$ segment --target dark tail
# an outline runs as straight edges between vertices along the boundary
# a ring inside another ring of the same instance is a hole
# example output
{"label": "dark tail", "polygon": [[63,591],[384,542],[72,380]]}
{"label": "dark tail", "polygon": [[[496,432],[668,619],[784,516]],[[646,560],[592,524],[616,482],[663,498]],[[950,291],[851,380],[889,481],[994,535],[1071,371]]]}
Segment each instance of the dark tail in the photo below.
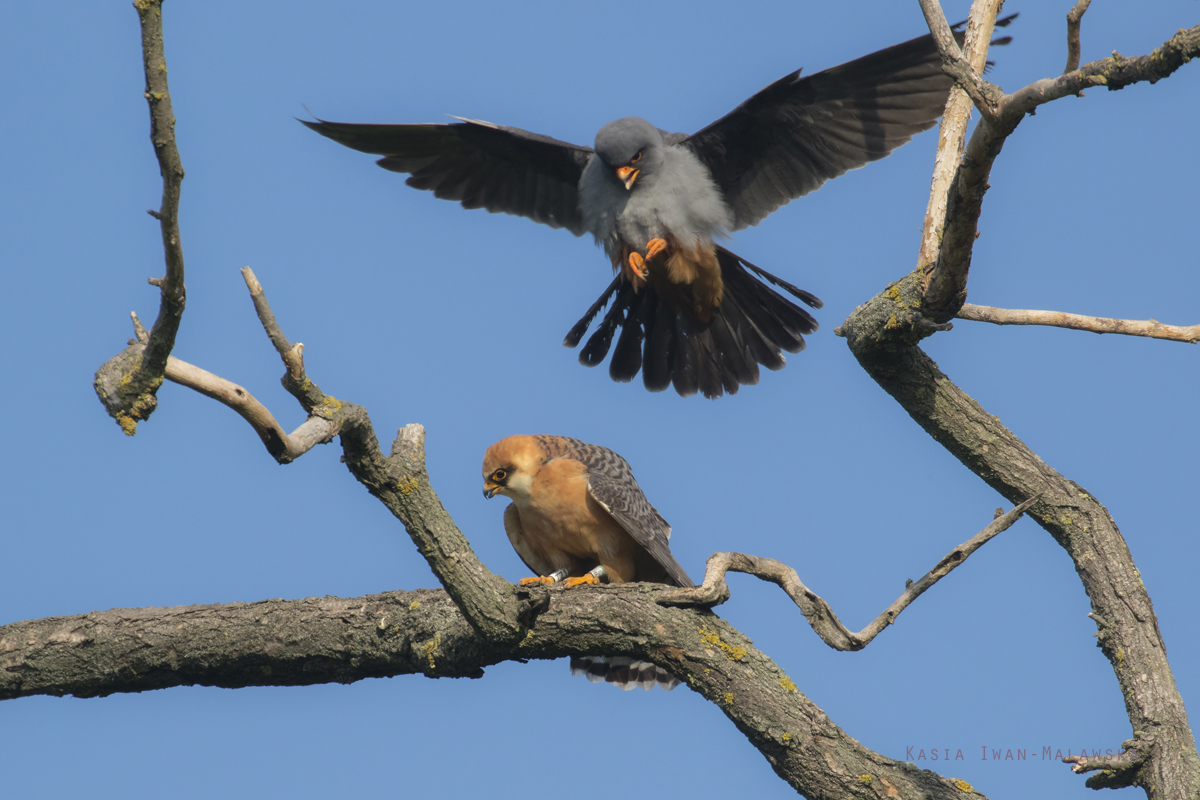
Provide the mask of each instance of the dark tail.
{"label": "dark tail", "polygon": [[563,345],[575,348],[605,304],[612,304],[580,353],[579,361],[590,368],[604,361],[618,328],[621,332],[608,369],[613,381],[628,382],[642,370],[644,384],[649,391],[662,391],[672,384],[682,397],[700,392],[709,399],[738,392],[739,386],[757,384],[760,365],[775,371],[786,365],[782,351],[797,353],[806,346],[802,335],[813,333],[819,327],[812,315],[766,285],[765,280],[814,308],[822,307],[820,299],[767,272],[718,245],[716,252],[724,286],[723,301],[707,324],[696,320],[687,286],[678,302],[669,302],[648,285],[638,292],[619,274],[567,336]]}
{"label": "dark tail", "polygon": [[681,682],[678,678],[650,662],[639,661],[624,657],[570,657],[571,675],[586,677],[591,682],[609,682],[626,691],[638,687],[649,690],[657,685],[666,690],[671,690]]}

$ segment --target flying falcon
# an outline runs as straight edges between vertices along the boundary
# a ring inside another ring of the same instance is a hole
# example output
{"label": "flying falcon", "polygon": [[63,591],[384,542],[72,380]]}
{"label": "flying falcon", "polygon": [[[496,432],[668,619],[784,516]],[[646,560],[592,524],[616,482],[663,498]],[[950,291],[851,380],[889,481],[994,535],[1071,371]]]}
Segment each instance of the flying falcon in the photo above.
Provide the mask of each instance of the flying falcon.
{"label": "flying falcon", "polygon": [[[499,493],[512,499],[504,514],[504,528],[519,557],[538,576],[521,579],[521,584],[565,582],[566,587],[607,582],[648,581],[689,588],[695,585],[669,550],[670,526],[644,496],[627,462],[613,451],[566,437],[517,435],[505,438],[489,447],[483,460],[484,496],[489,499]],[[647,689],[657,684],[670,690],[679,680],[652,664],[624,658],[575,658],[571,660],[572,674],[584,674],[592,681],[605,680],[628,689],[638,684]]]}
{"label": "flying falcon", "polygon": [[767,86],[722,118],[692,135],[666,132],[637,117],[622,118],[601,127],[592,149],[515,128],[462,118],[455,123],[382,125],[303,121],[309,128],[352,149],[384,156],[378,163],[387,170],[410,174],[407,184],[464,206],[517,215],[580,235],[590,232],[611,260],[617,277],[563,340],[574,348],[607,303],[612,305],[580,353],[580,363],[593,367],[605,359],[617,329],[622,330],[608,368],[613,381],[629,382],[641,369],[645,388],[658,392],[672,385],[681,396],[700,392],[711,399],[758,382],[760,365],[775,371],[785,366],[782,351],[799,352],[818,324],[808,312],[770,287],[769,283],[811,307],[820,308],[820,300],[714,243],[714,239],[755,224],[783,205],[820,187],[825,181],[883,157],[940,119],[951,85],[931,36],[926,35],[807,77],[796,71]]}

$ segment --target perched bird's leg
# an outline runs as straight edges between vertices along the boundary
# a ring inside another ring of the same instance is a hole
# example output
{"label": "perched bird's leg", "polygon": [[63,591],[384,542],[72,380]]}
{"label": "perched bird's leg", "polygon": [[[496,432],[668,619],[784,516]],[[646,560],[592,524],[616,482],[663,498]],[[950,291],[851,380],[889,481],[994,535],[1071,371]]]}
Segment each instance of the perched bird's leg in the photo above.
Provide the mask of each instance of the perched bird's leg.
{"label": "perched bird's leg", "polygon": [[566,588],[572,588],[576,586],[583,585],[599,584],[606,575],[605,568],[601,565],[588,572],[584,576],[577,578],[568,578],[565,582]]}
{"label": "perched bird's leg", "polygon": [[519,584],[523,586],[534,584],[553,584],[567,578],[568,571],[563,568],[552,573],[548,576],[538,576],[528,577],[520,579]]}
{"label": "perched bird's leg", "polygon": [[655,237],[647,243],[645,260],[649,261],[667,249],[668,245],[664,239]]}

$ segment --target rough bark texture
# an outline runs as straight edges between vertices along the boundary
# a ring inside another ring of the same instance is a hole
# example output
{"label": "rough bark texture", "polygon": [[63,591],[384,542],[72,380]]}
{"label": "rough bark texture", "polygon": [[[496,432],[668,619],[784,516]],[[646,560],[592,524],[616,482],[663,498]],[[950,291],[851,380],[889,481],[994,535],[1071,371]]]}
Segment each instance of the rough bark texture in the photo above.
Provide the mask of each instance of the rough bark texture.
{"label": "rough bark texture", "polygon": [[100,367],[95,376],[94,389],[108,412],[128,435],[134,435],[138,422],[148,418],[157,406],[156,392],[162,383],[186,302],[183,255],[178,220],[179,199],[184,172],[175,141],[174,129],[175,119],[168,88],[160,0],[139,0],[134,5],[140,19],[144,69],[146,84],[144,94],[150,109],[151,136],[163,181],[161,210],[149,213],[160,221],[166,267],[166,277],[150,281],[160,287],[160,312],[146,342],[131,342],[130,346]]}
{"label": "rough bark texture", "polygon": [[[1024,115],[1040,104],[1097,84],[1117,89],[1139,80],[1157,81],[1200,52],[1200,26],[1180,32],[1151,55],[1133,59],[1116,57],[1088,64],[1057,79],[1041,81],[1003,99],[993,113],[981,108],[984,118],[970,140],[951,195],[939,258],[930,273],[913,272],[855,310],[839,331],[864,369],[934,438],[977,475],[1015,504],[1037,496],[1030,513],[1070,555],[1090,600],[1099,644],[1116,673],[1134,734],[1125,747],[1137,753],[1134,761],[1117,770],[1103,770],[1087,780],[1092,788],[1140,785],[1151,798],[1200,797],[1200,768],[1194,738],[1168,662],[1152,604],[1124,540],[1105,508],[1081,487],[1054,471],[1003,425],[952,383],[916,345],[922,338],[942,330],[963,304],[976,228],[991,169],[1006,139]],[[1077,764],[1077,772],[1101,768]]]}
{"label": "rough bark texture", "polygon": [[726,622],[706,610],[664,607],[656,599],[664,590],[645,583],[582,589],[508,586],[532,612],[523,639],[499,644],[477,633],[445,591],[428,589],[345,599],[331,597],[165,608],[123,609],[22,622],[0,627],[0,699],[42,694],[92,697],[194,684],[231,688],[266,685],[305,685],[409,674],[431,677],[482,677],[484,668],[501,660],[557,658],[568,655],[626,655],[656,661],[720,708],[766,757],[779,776],[812,798],[877,797],[897,790],[904,797],[963,797],[962,784],[869,751],[848,736],[799,691],[783,670]]}
{"label": "rough bark texture", "polygon": [[[385,457],[365,409],[324,394],[305,374],[301,349],[287,342],[252,275],[247,278],[260,318],[288,369],[282,382],[326,437],[340,436],[347,468],[401,521],[444,588],[346,599],[328,598],[156,609],[127,609],[15,623],[0,628],[0,700],[37,694],[92,696],[196,684],[219,686],[301,685],[405,674],[480,678],[485,667],[503,660],[547,659],[570,655],[623,655],[654,661],[718,706],[789,784],[811,798],[884,797],[963,797],[972,787],[870,752],[845,733],[804,696],[780,668],[730,625],[705,608],[681,607],[679,591],[641,584],[575,589],[513,586],[482,565],[430,486],[424,455],[424,430],[417,424],[402,429]],[[948,324],[965,300],[971,252],[990,170],[1007,136],[1036,105],[1100,84],[1115,90],[1138,80],[1158,81],[1200,51],[1199,27],[1182,31],[1148,57],[1106,59],[1006,95],[976,76],[949,38],[942,58],[984,114],[953,180],[938,256],[856,310],[840,330],[862,366],[937,441],[1015,504],[1036,498],[1030,512],[1072,558],[1092,604],[1099,645],[1114,667],[1132,725],[1136,760],[1089,777],[1090,787],[1141,785],[1152,799],[1200,796],[1200,763],[1148,595],[1117,527],[1100,502],[1051,468],[948,379],[916,345]],[[168,277],[162,280],[162,310],[151,335],[112,359],[97,375],[96,392],[129,434],[153,409],[183,307],[183,264],[176,215],[181,168],[175,151],[158,1],[139,0],[153,140],[164,178],[163,235]],[[749,570],[781,584],[806,613],[824,619],[838,641],[857,643],[829,611],[783,564],[741,556]],[[281,462],[299,455],[275,432],[263,440]],[[952,553],[897,603],[920,593],[957,557]],[[935,32],[946,34],[944,17],[934,3],[922,2]],[[721,589],[707,578],[704,590],[719,600]],[[1099,768],[1077,763],[1080,772]]]}

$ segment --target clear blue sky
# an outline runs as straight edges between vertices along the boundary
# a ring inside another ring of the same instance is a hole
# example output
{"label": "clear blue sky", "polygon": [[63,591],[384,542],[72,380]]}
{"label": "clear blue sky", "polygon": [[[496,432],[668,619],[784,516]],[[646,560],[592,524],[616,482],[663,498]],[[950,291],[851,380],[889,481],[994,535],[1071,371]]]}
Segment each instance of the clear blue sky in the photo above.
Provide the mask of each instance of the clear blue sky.
{"label": "clear blue sky", "polygon": [[[567,233],[437,200],[294,122],[297,115],[366,122],[438,122],[455,113],[589,144],[601,124],[632,113],[671,130],[694,131],[791,69],[819,70],[925,32],[916,1],[839,3],[171,3],[165,9],[168,66],[186,176],[181,214],[189,300],[175,355],[246,386],[292,429],[303,415],[277,383],[283,369],[260,328],[237,270],[254,267],[289,338],[306,343],[308,373],[329,394],[368,406],[382,440],[410,421],[426,425],[432,482],[483,561],[510,580],[526,574],[502,533],[503,502],[479,495],[484,447],[509,433],[561,433],[622,452],[674,531],[673,552],[697,579],[710,553],[733,549],[784,560],[856,630],[1006,503],[932,441],[864,374],[833,330],[858,305],[913,268],[936,135],[927,133],[886,160],[840,178],[735,237],[731,249],[822,297],[821,330],[785,370],[718,402],[649,393],[578,365],[560,339],[611,278],[603,253]],[[9,421],[0,467],[3,544],[0,622],[105,609],[368,593],[437,585],[402,528],[339,464],[336,444],[281,469],[230,410],[173,384],[162,388],[158,413],[128,440],[94,398],[92,372],[130,337],[129,310],[152,322],[158,295],[144,280],[163,273],[158,226],[144,211],[159,206],[160,180],[149,141],[136,15],[128,3],[5,4],[0,11],[0,244],[3,387]],[[792,796],[718,709],[686,690],[624,693],[569,677],[565,662],[497,665],[478,681],[409,677],[312,688],[178,689],[92,700],[31,698],[0,705],[0,772],[10,797],[518,796],[579,786],[629,797]],[[862,744],[899,759],[936,749],[965,759],[916,762],[1000,796],[1093,797],[1064,765],[1040,759],[1040,749],[1116,748],[1131,733],[1111,668],[1094,644],[1087,600],[1067,555],[1028,519],[996,538],[860,654],[830,651],[777,588],[739,575],[722,613],[783,666],[801,689]],[[970,284],[972,302],[1189,324],[1200,321],[1200,257],[1196,249],[1200,64],[1160,83],[1054,102],[1026,120],[1006,146],[991,179]],[[1101,500],[1117,519],[1152,596],[1184,700],[1200,713],[1195,487],[1200,350],[1177,343],[962,322],[925,344],[944,370],[1052,465]],[[1200,16],[1195,0],[1095,5],[1083,23],[1084,59],[1146,53]],[[1068,1],[1009,4],[1022,14],[990,77],[1008,90],[1062,71]],[[992,762],[989,749],[1026,750],[1029,760]]]}

